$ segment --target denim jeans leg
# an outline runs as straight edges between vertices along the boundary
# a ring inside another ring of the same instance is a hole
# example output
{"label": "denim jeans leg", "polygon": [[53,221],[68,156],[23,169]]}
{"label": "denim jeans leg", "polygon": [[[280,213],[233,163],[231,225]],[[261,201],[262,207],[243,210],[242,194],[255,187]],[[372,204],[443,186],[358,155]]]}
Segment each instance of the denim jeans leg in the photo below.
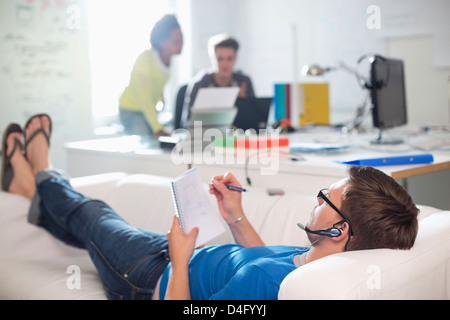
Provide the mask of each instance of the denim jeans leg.
{"label": "denim jeans leg", "polygon": [[51,233],[67,243],[76,243],[78,247],[83,247],[87,249],[107,291],[108,298],[115,299],[151,299],[156,284],[169,262],[168,243],[165,235],[150,231],[145,231],[131,226],[114,212],[110,207],[101,201],[89,199],[74,190],[66,180],[56,177],[52,177],[36,185],[41,199],[41,221],[45,223],[41,225]]}
{"label": "denim jeans leg", "polygon": [[98,270],[107,291],[109,299],[151,299],[158,280],[166,268],[169,262],[168,244],[166,235],[155,232],[134,228],[119,218],[110,217],[109,214],[104,214],[95,224],[91,231],[90,242],[87,246],[92,259]]}
{"label": "denim jeans leg", "polygon": [[[64,220],[65,216],[70,215],[73,210],[88,200],[74,191],[71,187],[67,177],[59,172],[51,170],[46,170],[37,173],[36,180],[37,191],[31,203],[28,215],[28,222],[43,228],[55,237],[66,244],[80,248],[85,248],[84,243],[80,241],[72,234],[67,229]],[[46,192],[46,187],[42,188],[42,183],[49,181],[49,185],[56,188],[57,192]]]}

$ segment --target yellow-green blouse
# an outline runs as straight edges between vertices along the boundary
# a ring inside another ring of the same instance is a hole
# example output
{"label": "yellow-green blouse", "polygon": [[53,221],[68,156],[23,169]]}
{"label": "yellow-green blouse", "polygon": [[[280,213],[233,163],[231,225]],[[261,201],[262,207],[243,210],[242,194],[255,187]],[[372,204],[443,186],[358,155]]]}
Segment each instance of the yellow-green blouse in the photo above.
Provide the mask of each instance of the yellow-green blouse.
{"label": "yellow-green blouse", "polygon": [[147,50],[140,54],[135,63],[131,73],[129,84],[119,98],[119,105],[121,109],[131,111],[139,111],[143,113],[154,133],[164,129],[158,120],[156,106],[158,102],[162,100],[164,87],[169,78],[169,73],[163,69],[163,67],[157,57],[157,53],[151,50]]}

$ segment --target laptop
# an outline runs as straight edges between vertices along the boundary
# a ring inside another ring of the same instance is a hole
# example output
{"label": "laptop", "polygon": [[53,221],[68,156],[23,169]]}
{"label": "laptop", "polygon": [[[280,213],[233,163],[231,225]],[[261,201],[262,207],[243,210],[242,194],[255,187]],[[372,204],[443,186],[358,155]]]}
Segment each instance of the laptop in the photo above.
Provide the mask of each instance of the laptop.
{"label": "laptop", "polygon": [[237,98],[236,104],[238,111],[232,125],[233,129],[241,129],[245,131],[249,129],[254,129],[256,132],[260,129],[266,129],[273,98],[269,97],[258,98],[254,97],[252,98]]}
{"label": "laptop", "polygon": [[233,120],[235,119],[238,112],[237,108],[233,108],[226,110],[219,110],[212,112],[192,112],[188,127],[190,129],[194,128],[195,125],[201,125],[203,129],[215,128],[223,131],[232,127]]}

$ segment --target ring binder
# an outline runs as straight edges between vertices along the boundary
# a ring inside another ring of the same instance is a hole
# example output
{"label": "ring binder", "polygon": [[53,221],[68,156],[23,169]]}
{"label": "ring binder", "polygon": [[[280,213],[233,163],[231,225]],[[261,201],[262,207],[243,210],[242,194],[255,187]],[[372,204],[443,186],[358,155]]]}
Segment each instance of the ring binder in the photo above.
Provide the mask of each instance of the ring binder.
{"label": "ring binder", "polygon": [[177,193],[178,194],[177,188],[175,183],[172,180],[171,185],[171,189],[174,205],[174,206],[176,210],[176,214],[178,218],[180,225],[181,229],[186,232],[185,229],[186,231],[184,220],[184,215],[181,211],[182,209],[181,204],[180,206],[177,199],[178,199]]}

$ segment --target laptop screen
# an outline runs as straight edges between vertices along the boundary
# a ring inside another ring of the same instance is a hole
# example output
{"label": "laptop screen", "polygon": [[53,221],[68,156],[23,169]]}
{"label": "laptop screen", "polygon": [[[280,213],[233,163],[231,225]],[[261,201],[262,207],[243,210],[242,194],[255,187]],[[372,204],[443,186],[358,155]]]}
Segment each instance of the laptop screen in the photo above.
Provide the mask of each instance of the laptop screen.
{"label": "laptop screen", "polygon": [[236,104],[238,111],[232,125],[233,129],[240,129],[244,130],[253,129],[257,131],[260,129],[266,129],[273,98],[269,97],[259,98],[239,98],[236,100]]}

